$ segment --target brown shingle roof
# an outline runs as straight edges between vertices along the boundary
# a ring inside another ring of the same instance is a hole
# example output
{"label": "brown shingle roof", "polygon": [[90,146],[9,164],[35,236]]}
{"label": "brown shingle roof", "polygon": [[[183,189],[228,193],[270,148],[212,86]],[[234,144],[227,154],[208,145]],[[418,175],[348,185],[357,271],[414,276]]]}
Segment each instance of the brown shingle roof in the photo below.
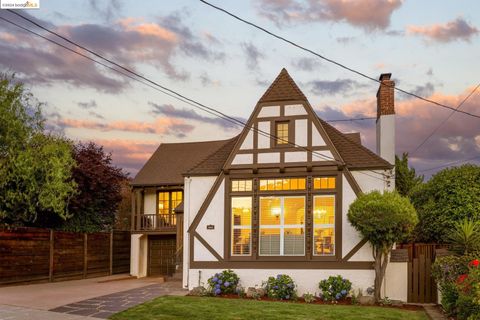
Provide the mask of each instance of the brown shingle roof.
{"label": "brown shingle roof", "polygon": [[211,174],[215,175],[219,174],[228,157],[232,151],[239,137],[239,135],[227,141],[222,147],[221,147],[201,162],[186,172],[185,175],[198,175]]}
{"label": "brown shingle roof", "polygon": [[348,168],[353,169],[373,168],[384,169],[389,169],[393,167],[391,164],[367,148],[357,142],[346,134],[341,132],[323,120],[319,118],[321,124],[335,147],[344,161]]}
{"label": "brown shingle roof", "polygon": [[210,141],[202,142],[180,143],[173,143],[161,144],[143,167],[138,173],[132,182],[132,186],[153,185],[183,185],[184,181],[182,174],[198,164],[227,143],[231,140]]}
{"label": "brown shingle roof", "polygon": [[257,103],[272,102],[290,100],[300,100],[307,101],[306,97],[293,80],[290,76],[285,68],[283,68],[280,73],[264,94]]}

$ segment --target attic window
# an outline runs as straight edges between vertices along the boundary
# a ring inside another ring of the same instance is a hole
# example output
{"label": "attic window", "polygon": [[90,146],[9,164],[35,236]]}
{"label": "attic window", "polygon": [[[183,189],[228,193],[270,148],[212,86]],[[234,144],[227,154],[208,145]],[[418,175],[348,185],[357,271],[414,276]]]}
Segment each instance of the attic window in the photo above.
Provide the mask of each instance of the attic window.
{"label": "attic window", "polygon": [[289,123],[288,121],[286,122],[276,122],[276,128],[275,132],[276,138],[276,144],[279,145],[285,145],[289,144]]}

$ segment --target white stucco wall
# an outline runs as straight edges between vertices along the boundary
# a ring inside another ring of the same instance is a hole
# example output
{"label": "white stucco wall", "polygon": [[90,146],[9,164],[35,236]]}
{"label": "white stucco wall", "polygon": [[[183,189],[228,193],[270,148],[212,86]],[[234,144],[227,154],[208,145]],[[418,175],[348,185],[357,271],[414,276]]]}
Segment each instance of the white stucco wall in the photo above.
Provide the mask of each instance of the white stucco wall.
{"label": "white stucco wall", "polygon": [[377,154],[379,155],[393,165],[395,162],[395,115],[393,114],[391,115],[383,115],[377,120],[376,127],[376,146]]}
{"label": "white stucco wall", "polygon": [[152,189],[153,190],[147,190],[149,189],[145,190],[144,199],[144,214],[156,214],[156,191]]}
{"label": "white stucco wall", "polygon": [[324,140],[315,126],[313,124],[312,129],[312,145],[315,146],[325,146],[326,144]]}
{"label": "white stucco wall", "polygon": [[252,129],[250,129],[241,145],[240,149],[242,150],[246,150],[253,149],[253,138],[254,130]]}
{"label": "white stucco wall", "polygon": [[389,262],[387,268],[382,290],[382,295],[387,297],[393,300],[407,301],[408,289],[408,262]]}
{"label": "white stucco wall", "polygon": [[296,151],[294,152],[285,152],[285,162],[303,162],[307,161],[307,152],[305,151]]}
{"label": "white stucco wall", "polygon": [[284,108],[285,108],[284,111],[285,116],[308,115],[307,114],[307,112],[302,104],[297,104],[293,105],[285,105]]}
{"label": "white stucco wall", "polygon": [[258,163],[279,163],[280,161],[280,153],[278,152],[270,152],[266,153],[258,153],[257,158]]}
{"label": "white stucco wall", "polygon": [[[225,199],[225,183],[222,182],[205,213],[196,230],[199,235],[222,257],[224,252],[224,223]],[[205,260],[200,256],[195,258],[195,261],[212,261],[210,260]],[[214,229],[207,229],[208,224],[214,227]]]}
{"label": "white stucco wall", "polygon": [[332,153],[328,150],[317,150],[313,153],[312,154],[312,161],[333,161],[335,160]]}
{"label": "white stucco wall", "polygon": [[147,273],[148,239],[146,235],[138,234],[131,234],[131,248],[130,271],[131,275],[139,278],[144,277],[148,274]]}
{"label": "white stucco wall", "polygon": [[258,115],[258,118],[265,117],[275,117],[280,116],[280,106],[265,106],[264,108],[263,106]]}
{"label": "white stucco wall", "polygon": [[258,129],[260,131],[256,133],[258,141],[257,140],[257,145],[259,149],[270,148],[270,136],[269,138],[270,130],[270,121],[261,121],[263,122],[258,122]]}
{"label": "white stucco wall", "polygon": [[245,164],[252,164],[253,162],[253,154],[236,154],[232,162],[232,165],[238,164],[236,165]]}
{"label": "white stucco wall", "polygon": [[307,146],[308,144],[308,123],[307,119],[297,119],[299,120],[295,120],[295,144],[301,146]]}
{"label": "white stucco wall", "polygon": [[[369,287],[373,286],[374,280],[374,270],[337,270],[301,269],[233,269],[240,278],[240,284],[244,287],[261,287],[262,281],[266,281],[269,276],[275,276],[278,274],[287,274],[294,280],[297,285],[298,294],[301,295],[304,293],[319,293],[318,285],[320,281],[331,276],[341,275],[346,278],[351,280],[355,289],[359,288],[364,291]],[[191,289],[199,285],[207,286],[207,280],[216,273],[223,271],[220,269],[191,269],[190,272],[188,287]]]}

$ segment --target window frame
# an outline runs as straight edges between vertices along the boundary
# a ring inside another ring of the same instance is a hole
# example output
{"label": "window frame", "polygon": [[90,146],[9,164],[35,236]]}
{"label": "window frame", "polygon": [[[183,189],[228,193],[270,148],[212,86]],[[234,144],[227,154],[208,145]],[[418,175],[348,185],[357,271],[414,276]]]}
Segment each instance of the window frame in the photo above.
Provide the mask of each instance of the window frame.
{"label": "window frame", "polygon": [[[336,194],[316,194],[312,196],[312,240],[312,256],[317,257],[332,257],[336,256],[337,252],[336,248],[337,236],[336,224],[337,208],[336,209],[337,203]],[[322,226],[333,227],[333,237],[334,241],[333,246],[333,254],[315,254],[315,232],[316,226]],[[315,217],[313,216],[315,213],[315,198],[326,198],[328,197],[333,197],[334,199],[333,203],[334,211],[334,219],[333,224],[318,224],[320,225],[315,224]]]}
{"label": "window frame", "polygon": [[[173,189],[171,190],[156,190],[156,215],[175,215],[175,209],[172,205],[172,194],[176,192],[180,192],[182,197],[182,200],[176,205],[178,206],[183,200],[184,202],[184,191],[181,189]],[[167,213],[160,213],[159,205],[160,201],[160,193],[168,193],[169,200],[168,198],[169,212]]]}
{"label": "window frame", "polygon": [[[232,257],[252,257],[253,237],[253,212],[254,208],[253,201],[253,196],[236,195],[232,195],[230,198],[230,253]],[[233,209],[232,205],[233,201],[231,200],[234,198],[250,198],[251,202],[250,223],[250,227],[244,226],[235,226],[233,219]],[[235,254],[233,248],[234,245],[233,240],[233,236],[234,230],[242,230],[245,229],[250,229],[249,254]]]}

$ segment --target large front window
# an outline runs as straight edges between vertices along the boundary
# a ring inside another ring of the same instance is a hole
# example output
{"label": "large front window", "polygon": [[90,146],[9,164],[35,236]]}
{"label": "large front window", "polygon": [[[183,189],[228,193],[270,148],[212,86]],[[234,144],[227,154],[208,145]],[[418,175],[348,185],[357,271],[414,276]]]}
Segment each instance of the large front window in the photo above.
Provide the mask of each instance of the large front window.
{"label": "large front window", "polygon": [[158,216],[155,220],[156,227],[170,227],[176,225],[176,217],[174,213],[175,208],[181,203],[183,199],[183,195],[182,191],[160,191],[158,194]]}
{"label": "large front window", "polygon": [[259,254],[263,256],[293,256],[297,255],[301,256],[305,255],[305,197],[301,196],[294,196],[288,197],[260,197],[260,226],[259,249]]}

